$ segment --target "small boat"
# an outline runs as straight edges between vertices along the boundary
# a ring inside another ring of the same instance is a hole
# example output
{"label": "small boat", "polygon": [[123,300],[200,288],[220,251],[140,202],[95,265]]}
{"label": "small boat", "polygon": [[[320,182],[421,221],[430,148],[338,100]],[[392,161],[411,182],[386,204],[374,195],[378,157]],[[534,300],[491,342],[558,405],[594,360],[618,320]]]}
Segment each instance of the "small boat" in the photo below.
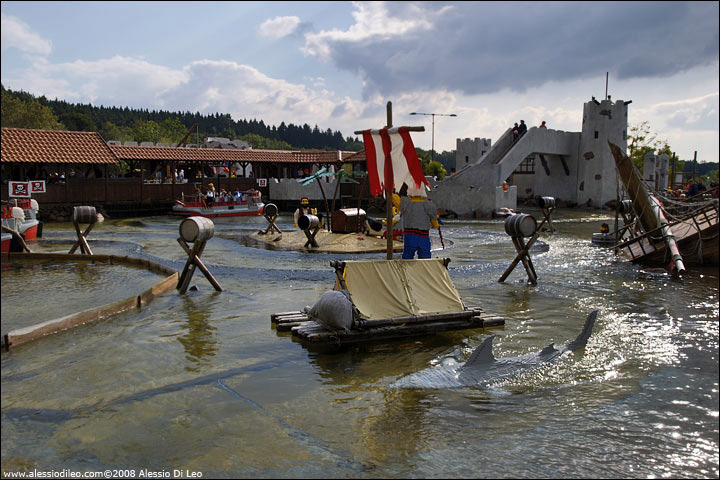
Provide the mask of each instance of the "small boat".
{"label": "small boat", "polygon": [[[34,199],[13,199],[7,204],[2,206],[2,225],[17,232],[27,241],[32,241],[42,236],[42,223],[36,217],[39,207],[37,203]],[[3,252],[5,247],[5,241],[3,236]]]}
{"label": "small boat", "polygon": [[219,197],[209,205],[205,196],[201,194],[182,196],[181,200],[176,200],[172,208],[172,214],[182,216],[200,216],[208,218],[262,215],[264,207],[261,198],[261,192],[256,190],[243,191],[239,197],[231,197],[227,198]]}

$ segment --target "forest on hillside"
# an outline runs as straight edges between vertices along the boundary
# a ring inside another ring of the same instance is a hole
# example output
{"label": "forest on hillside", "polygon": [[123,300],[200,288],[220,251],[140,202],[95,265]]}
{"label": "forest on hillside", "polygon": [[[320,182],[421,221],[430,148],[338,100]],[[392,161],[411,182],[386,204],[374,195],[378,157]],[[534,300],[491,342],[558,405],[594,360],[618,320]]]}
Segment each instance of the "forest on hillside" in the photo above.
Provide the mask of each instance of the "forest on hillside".
{"label": "forest on hillside", "polygon": [[[255,149],[293,150],[314,149],[357,151],[364,149],[363,143],[352,137],[343,137],[341,132],[328,129],[323,131],[316,125],[312,128],[307,124],[300,126],[283,122],[277,127],[266,125],[263,120],[251,119],[234,120],[231,115],[218,113],[205,115],[198,112],[175,112],[100,106],[70,103],[62,100],[49,100],[44,96],[36,97],[24,91],[12,91],[1,86],[2,98],[2,126],[9,127],[80,131],[97,131],[106,141],[112,140],[176,144],[182,140],[194,125],[198,125],[186,143],[201,143],[205,137],[222,137],[247,141]],[[435,154],[435,161],[431,161],[431,152],[416,148],[424,170],[426,174],[443,178],[447,172],[443,165],[454,165],[455,150]]]}
{"label": "forest on hillside", "polygon": [[322,130],[317,126],[287,124],[283,122],[278,126],[265,124],[262,119],[234,120],[230,114],[218,113],[205,115],[198,112],[174,112],[123,107],[109,107],[70,103],[63,100],[49,100],[44,96],[36,97],[28,92],[7,90],[2,85],[2,125],[26,128],[60,129],[76,131],[97,131],[107,140],[164,142],[170,144],[179,142],[194,124],[198,125],[197,132],[193,133],[188,143],[195,143],[195,138],[223,137],[248,141],[254,148],[297,149],[362,150],[363,144],[352,137],[344,137],[340,131]]}

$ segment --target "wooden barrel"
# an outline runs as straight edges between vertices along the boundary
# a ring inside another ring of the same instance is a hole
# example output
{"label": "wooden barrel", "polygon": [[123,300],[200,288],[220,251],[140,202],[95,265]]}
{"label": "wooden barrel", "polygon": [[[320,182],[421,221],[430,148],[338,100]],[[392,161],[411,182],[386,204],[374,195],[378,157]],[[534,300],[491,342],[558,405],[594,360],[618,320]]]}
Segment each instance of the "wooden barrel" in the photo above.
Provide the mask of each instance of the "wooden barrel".
{"label": "wooden barrel", "polygon": [[94,224],[97,219],[97,215],[96,208],[92,206],[78,206],[73,208],[73,222],[75,223]]}
{"label": "wooden barrel", "polygon": [[619,209],[620,213],[624,214],[628,214],[632,213],[633,210],[632,205],[632,200],[624,200],[619,204]]}
{"label": "wooden barrel", "polygon": [[317,228],[319,225],[319,220],[317,216],[313,215],[302,215],[298,220],[298,226],[301,230],[305,230]]}
{"label": "wooden barrel", "polygon": [[264,210],[263,212],[265,216],[273,217],[277,215],[278,213],[278,208],[275,204],[271,203],[267,203],[269,204],[264,205]]}
{"label": "wooden barrel", "polygon": [[556,206],[556,202],[554,197],[540,197],[539,202],[539,206],[542,208],[552,208]]}
{"label": "wooden barrel", "polygon": [[515,237],[530,237],[535,234],[537,227],[536,219],[532,215],[524,214],[515,214],[506,218],[505,223],[505,230],[508,235]]}
{"label": "wooden barrel", "polygon": [[187,242],[206,241],[213,237],[214,231],[214,224],[212,220],[208,218],[196,216],[185,218],[181,223],[179,228],[180,236]]}

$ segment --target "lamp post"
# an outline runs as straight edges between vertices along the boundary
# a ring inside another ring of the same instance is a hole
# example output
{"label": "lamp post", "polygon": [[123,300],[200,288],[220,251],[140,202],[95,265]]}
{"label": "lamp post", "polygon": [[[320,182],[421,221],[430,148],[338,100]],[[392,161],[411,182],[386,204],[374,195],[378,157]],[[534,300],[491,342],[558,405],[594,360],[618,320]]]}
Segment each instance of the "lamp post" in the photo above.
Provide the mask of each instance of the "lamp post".
{"label": "lamp post", "polygon": [[434,118],[437,114],[437,116],[444,116],[457,117],[457,114],[448,114],[430,113],[412,112],[408,115],[428,115],[432,117],[432,137],[431,156],[431,160],[434,161],[434,126],[435,122]]}

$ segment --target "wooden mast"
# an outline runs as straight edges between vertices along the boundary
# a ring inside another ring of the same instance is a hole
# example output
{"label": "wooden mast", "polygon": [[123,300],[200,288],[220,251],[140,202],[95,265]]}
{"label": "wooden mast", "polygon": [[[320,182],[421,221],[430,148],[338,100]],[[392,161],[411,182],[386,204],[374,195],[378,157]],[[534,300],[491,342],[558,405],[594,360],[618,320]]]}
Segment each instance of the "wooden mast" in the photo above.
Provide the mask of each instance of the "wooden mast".
{"label": "wooden mast", "polygon": [[678,272],[685,272],[684,264],[671,229],[661,210],[658,200],[648,192],[638,172],[627,155],[618,147],[612,143],[608,142],[616,164],[618,171],[633,204],[633,209],[645,232],[649,232],[661,228],[663,239],[671,254],[672,261]]}
{"label": "wooden mast", "polygon": [[[392,197],[394,185],[389,185],[385,184],[386,206],[387,239],[387,259],[390,260],[393,258],[393,251],[392,206]],[[387,122],[387,128],[392,128],[392,104],[389,100],[386,107]],[[424,127],[420,126],[421,127],[407,127],[409,131],[414,131],[421,132],[425,131]],[[355,131],[354,134],[358,135],[363,134],[363,131]],[[391,162],[391,159],[385,158],[385,162]],[[378,175],[384,175],[384,172],[378,172]]]}
{"label": "wooden mast", "polygon": [[[394,239],[392,220],[392,206],[393,185],[386,185],[385,186],[386,201],[387,243],[387,249],[386,258],[391,261],[393,257],[393,237]],[[392,104],[389,100],[386,107],[387,128],[392,128]],[[390,159],[386,159],[387,162]]]}

